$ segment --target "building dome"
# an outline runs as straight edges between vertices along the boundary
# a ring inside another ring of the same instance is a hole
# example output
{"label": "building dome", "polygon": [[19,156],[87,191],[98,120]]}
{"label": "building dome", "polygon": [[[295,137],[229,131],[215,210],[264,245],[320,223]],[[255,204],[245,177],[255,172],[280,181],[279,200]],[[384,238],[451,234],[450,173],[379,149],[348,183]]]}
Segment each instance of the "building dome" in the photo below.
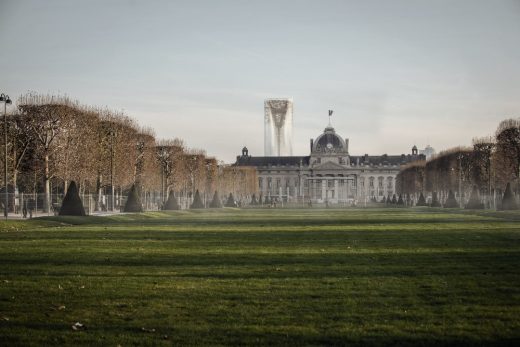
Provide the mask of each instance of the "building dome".
{"label": "building dome", "polygon": [[313,152],[336,152],[347,151],[346,141],[337,134],[336,135],[334,128],[330,126],[328,126],[321,135],[317,137],[316,141],[314,141]]}

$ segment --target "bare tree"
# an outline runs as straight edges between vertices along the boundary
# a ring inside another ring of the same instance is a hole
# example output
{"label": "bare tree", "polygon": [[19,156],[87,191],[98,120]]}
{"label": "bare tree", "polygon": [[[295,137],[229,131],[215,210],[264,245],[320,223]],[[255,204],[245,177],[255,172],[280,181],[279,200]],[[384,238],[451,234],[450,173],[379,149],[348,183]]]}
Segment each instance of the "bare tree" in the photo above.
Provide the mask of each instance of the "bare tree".
{"label": "bare tree", "polygon": [[68,127],[68,123],[72,116],[76,111],[77,103],[73,103],[65,96],[41,95],[30,93],[19,98],[18,103],[19,111],[24,117],[28,127],[31,139],[37,143],[43,158],[43,175],[45,195],[44,204],[44,208],[50,213],[50,181],[54,174],[51,168],[51,163],[52,157],[59,146],[56,145],[56,140]]}

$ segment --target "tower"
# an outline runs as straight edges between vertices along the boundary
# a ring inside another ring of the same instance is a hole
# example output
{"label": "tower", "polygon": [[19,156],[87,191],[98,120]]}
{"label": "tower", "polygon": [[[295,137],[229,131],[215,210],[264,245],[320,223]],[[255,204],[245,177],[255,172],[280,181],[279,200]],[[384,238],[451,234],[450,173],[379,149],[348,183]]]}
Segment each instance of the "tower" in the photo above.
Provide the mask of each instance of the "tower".
{"label": "tower", "polygon": [[292,135],[293,103],[292,99],[266,99],[264,103],[265,118],[264,127],[264,156],[292,156]]}

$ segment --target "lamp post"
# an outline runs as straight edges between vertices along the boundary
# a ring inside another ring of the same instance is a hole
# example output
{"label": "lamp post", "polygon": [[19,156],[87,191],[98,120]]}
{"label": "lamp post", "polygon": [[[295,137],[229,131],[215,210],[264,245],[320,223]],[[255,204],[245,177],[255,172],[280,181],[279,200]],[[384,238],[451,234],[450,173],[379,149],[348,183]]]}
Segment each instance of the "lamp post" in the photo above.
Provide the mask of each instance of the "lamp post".
{"label": "lamp post", "polygon": [[115,135],[113,130],[111,128],[109,132],[110,138],[110,178],[111,192],[110,209],[113,213],[114,209],[114,193],[115,195],[114,188],[114,151],[113,147],[114,135]]}
{"label": "lamp post", "polygon": [[461,154],[460,153],[458,157],[459,161],[459,178],[458,182],[459,196],[459,207],[461,208],[465,207],[464,206],[462,199],[462,163],[463,155]]}
{"label": "lamp post", "polygon": [[8,172],[7,167],[8,163],[7,152],[7,115],[6,108],[7,104],[11,104],[11,100],[9,96],[1,92],[0,97],[0,102],[4,102],[4,146],[5,144],[4,153],[4,178],[5,188],[4,215],[6,220],[8,216],[8,201],[9,203],[8,194]]}

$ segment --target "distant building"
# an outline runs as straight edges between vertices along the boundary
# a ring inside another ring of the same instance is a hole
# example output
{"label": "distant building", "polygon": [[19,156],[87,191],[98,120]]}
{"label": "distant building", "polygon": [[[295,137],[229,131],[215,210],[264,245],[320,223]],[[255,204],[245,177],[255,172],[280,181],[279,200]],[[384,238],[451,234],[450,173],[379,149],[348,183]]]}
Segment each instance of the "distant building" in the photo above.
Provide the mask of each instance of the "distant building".
{"label": "distant building", "polygon": [[426,160],[430,159],[432,156],[436,154],[436,151],[429,145],[428,144],[425,148],[425,149],[419,151],[419,154],[421,154],[425,156]]}
{"label": "distant building", "polygon": [[264,135],[264,156],[292,156],[292,136],[293,114],[293,103],[292,99],[267,99],[264,103],[265,118]]}
{"label": "distant building", "polygon": [[258,188],[263,197],[269,197],[292,202],[301,201],[317,203],[351,203],[355,201],[360,202],[375,198],[379,201],[384,197],[391,196],[395,193],[395,180],[401,165],[420,159],[425,159],[424,155],[418,154],[415,145],[411,154],[369,156],[368,154],[356,156],[349,155],[349,141],[338,135],[330,124],[315,140],[310,139],[310,156],[273,155],[256,157],[249,154],[248,149],[244,146],[241,156],[238,156],[234,165],[256,167],[258,175]]}

